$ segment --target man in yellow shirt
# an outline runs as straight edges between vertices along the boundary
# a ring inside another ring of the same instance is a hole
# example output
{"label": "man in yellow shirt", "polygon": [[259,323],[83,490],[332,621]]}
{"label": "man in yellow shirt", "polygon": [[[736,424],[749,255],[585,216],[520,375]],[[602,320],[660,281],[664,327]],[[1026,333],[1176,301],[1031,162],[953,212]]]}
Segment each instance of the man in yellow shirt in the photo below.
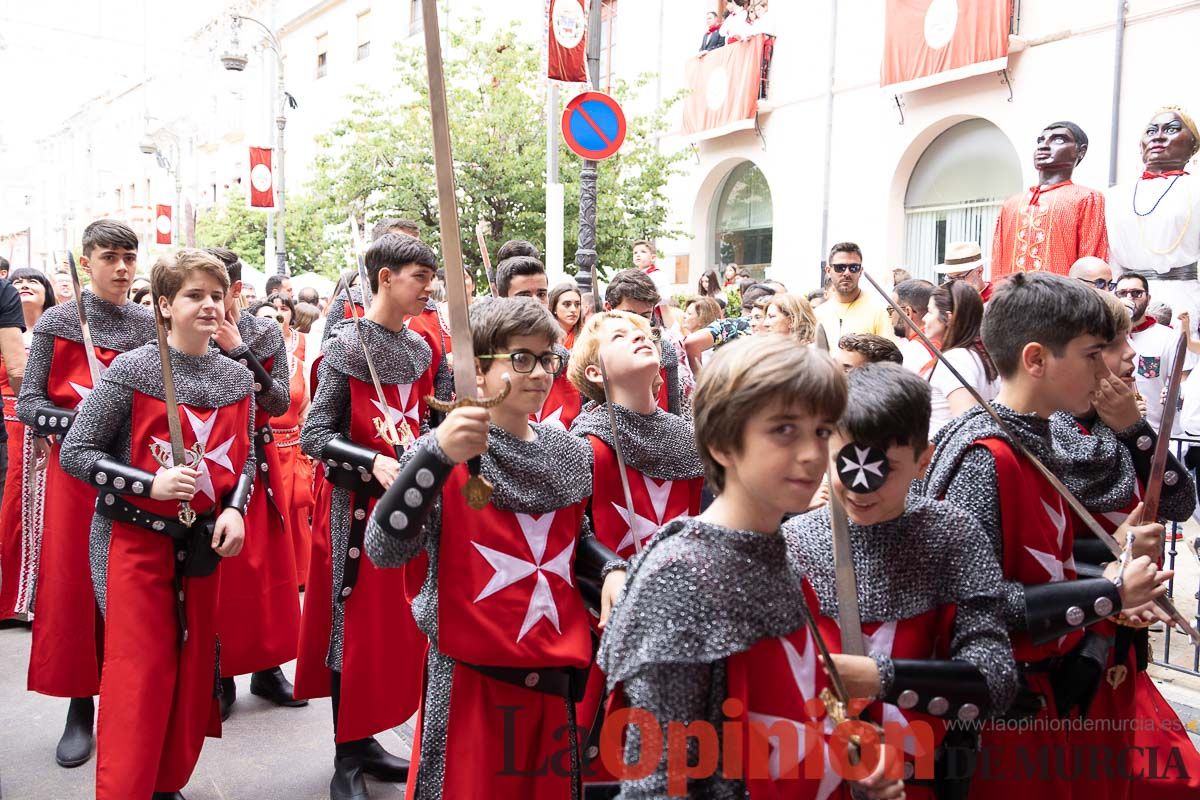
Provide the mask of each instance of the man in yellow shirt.
{"label": "man in yellow shirt", "polygon": [[856,244],[849,241],[833,245],[824,271],[831,283],[828,299],[813,310],[818,323],[824,327],[829,343],[838,342],[842,336],[850,334],[873,334],[889,338],[893,338],[893,329],[886,309],[872,297],[867,296],[859,287],[863,269],[861,248]]}

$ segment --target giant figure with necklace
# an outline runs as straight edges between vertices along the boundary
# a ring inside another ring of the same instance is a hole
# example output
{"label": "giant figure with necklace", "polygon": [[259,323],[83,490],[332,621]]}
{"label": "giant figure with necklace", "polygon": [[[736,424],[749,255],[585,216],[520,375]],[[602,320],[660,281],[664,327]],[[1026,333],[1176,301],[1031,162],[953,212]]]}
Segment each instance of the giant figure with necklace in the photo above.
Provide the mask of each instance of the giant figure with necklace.
{"label": "giant figure with necklace", "polygon": [[1186,170],[1188,162],[1200,149],[1200,133],[1191,117],[1178,107],[1170,106],[1156,112],[1144,128],[1140,140],[1144,171],[1137,180],[1108,190],[1106,218],[1111,251],[1109,260],[1115,274],[1136,273],[1147,277],[1151,297],[1172,297],[1172,306],[1176,312],[1189,311],[1195,319],[1200,303],[1200,286],[1197,282],[1197,261],[1200,256],[1200,178]]}

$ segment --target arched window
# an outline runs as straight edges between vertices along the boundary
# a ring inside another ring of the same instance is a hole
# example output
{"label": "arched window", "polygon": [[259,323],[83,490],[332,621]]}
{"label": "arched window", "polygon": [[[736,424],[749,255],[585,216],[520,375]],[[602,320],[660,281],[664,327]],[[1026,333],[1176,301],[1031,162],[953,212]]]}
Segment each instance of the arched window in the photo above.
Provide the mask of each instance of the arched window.
{"label": "arched window", "polygon": [[754,275],[761,278],[770,264],[772,255],[773,219],[771,193],[764,175],[753,162],[744,162],[735,167],[725,179],[717,196],[715,223],[714,259],[719,268],[731,263],[749,268]]}
{"label": "arched window", "polygon": [[992,238],[997,218],[1004,199],[1022,190],[1020,161],[1012,145],[1001,130],[986,120],[975,119],[956,124],[935,138],[920,157],[909,180],[905,198],[905,267],[914,276],[936,281],[938,264],[943,263],[946,243],[960,241],[978,242],[986,260],[990,259]]}

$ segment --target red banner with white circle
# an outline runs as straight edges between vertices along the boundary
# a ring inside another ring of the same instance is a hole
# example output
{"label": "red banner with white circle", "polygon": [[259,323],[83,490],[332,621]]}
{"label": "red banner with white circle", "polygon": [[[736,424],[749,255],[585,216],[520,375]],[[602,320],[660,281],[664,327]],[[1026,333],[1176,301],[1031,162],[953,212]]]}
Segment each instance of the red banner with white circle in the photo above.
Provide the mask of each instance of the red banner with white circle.
{"label": "red banner with white circle", "polygon": [[172,244],[172,233],[173,229],[172,216],[172,207],[169,205],[157,204],[156,209],[155,229],[156,231],[156,243],[164,245],[168,245]]}
{"label": "red banner with white circle", "polygon": [[569,82],[587,82],[587,74],[585,61],[587,16],[586,3],[582,0],[551,0],[549,12],[548,79]]}
{"label": "red banner with white circle", "polygon": [[255,208],[263,208],[270,209],[275,207],[273,184],[272,149],[268,148],[250,147],[250,173],[249,177],[250,187],[250,207]]}
{"label": "red banner with white circle", "polygon": [[893,91],[919,88],[1004,68],[992,63],[1008,58],[1011,0],[887,0],[884,50],[881,68],[881,86],[901,85]]}

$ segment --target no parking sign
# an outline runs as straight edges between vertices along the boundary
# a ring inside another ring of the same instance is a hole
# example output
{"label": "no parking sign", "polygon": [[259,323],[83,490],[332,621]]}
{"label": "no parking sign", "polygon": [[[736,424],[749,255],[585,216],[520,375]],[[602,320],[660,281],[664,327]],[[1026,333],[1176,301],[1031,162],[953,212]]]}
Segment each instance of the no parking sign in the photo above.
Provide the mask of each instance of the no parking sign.
{"label": "no parking sign", "polygon": [[590,91],[581,93],[568,102],[563,112],[561,125],[564,140],[571,151],[582,158],[592,160],[601,160],[609,158],[617,152],[624,140],[626,132],[626,120],[620,105],[609,95],[599,92]]}

